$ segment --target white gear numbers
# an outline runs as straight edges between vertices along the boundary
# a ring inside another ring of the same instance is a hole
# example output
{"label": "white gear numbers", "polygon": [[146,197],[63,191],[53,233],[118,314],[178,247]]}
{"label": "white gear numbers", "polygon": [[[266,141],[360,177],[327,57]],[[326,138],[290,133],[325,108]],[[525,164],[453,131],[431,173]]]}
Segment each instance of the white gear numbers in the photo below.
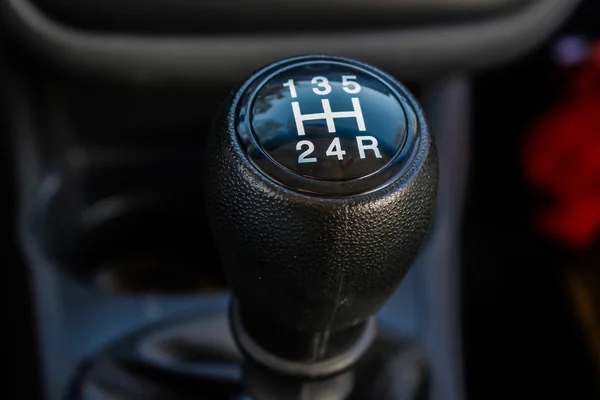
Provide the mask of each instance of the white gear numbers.
{"label": "white gear numbers", "polygon": [[[305,136],[304,121],[325,120],[328,132],[336,133],[335,119],[354,118],[359,131],[366,131],[361,105],[358,97],[351,97],[352,110],[332,110],[329,99],[324,98],[320,101],[324,112],[308,114],[302,114],[299,101],[292,101],[291,105],[296,126],[298,136]],[[360,159],[365,159],[368,154],[372,154],[377,158],[382,158],[376,137],[370,136],[357,136],[356,141]],[[312,163],[317,162],[317,157],[309,157],[315,150],[314,144],[309,140],[304,139],[297,142],[296,149],[300,152],[297,163]],[[325,96],[331,93],[333,89],[326,77],[316,76],[310,80],[313,93],[320,96]],[[341,75],[343,91],[349,94],[358,94],[362,89],[355,75]],[[337,157],[338,160],[343,160],[347,152],[341,148],[340,137],[334,137],[325,153],[326,156]],[[294,80],[290,79],[282,85],[289,88],[291,99],[297,99],[297,93]]]}

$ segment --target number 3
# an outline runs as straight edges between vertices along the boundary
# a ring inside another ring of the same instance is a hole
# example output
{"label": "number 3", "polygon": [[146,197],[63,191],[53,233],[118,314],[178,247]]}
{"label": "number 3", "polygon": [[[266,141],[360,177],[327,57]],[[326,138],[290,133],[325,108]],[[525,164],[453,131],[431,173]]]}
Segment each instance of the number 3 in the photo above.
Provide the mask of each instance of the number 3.
{"label": "number 3", "polygon": [[361,90],[361,86],[356,82],[350,80],[352,79],[356,79],[356,76],[342,76],[343,90],[347,92],[347,93],[354,94],[359,93]]}
{"label": "number 3", "polygon": [[[311,81],[312,84],[317,84],[318,88],[313,88],[313,92],[319,95],[326,95],[330,93],[332,89],[327,78],[319,76],[315,76]],[[318,89],[321,88],[323,89]]]}

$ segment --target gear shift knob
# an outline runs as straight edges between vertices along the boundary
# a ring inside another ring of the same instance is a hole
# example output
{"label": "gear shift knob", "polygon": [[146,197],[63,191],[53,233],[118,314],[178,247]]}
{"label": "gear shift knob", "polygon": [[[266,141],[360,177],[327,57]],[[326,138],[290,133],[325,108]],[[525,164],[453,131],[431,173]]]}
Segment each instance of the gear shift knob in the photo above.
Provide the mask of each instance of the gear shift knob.
{"label": "gear shift knob", "polygon": [[207,144],[205,190],[211,226],[228,280],[233,291],[232,324],[238,343],[247,355],[261,364],[286,373],[313,377],[333,373],[347,367],[364,351],[373,335],[372,318],[394,291],[412,264],[430,228],[437,190],[437,161],[435,148],[420,106],[406,88],[390,76],[374,67],[348,59],[326,56],[305,56],[285,60],[269,65],[254,74],[228,99],[215,123]]}

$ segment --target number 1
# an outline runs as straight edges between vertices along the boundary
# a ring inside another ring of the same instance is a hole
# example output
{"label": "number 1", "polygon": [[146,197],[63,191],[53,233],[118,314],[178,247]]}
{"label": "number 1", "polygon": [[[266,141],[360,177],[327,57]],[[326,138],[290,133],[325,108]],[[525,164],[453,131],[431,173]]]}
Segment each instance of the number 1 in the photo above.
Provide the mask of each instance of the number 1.
{"label": "number 1", "polygon": [[293,79],[289,79],[286,83],[283,84],[284,87],[289,87],[291,96],[291,98],[296,98],[297,96],[297,95]]}

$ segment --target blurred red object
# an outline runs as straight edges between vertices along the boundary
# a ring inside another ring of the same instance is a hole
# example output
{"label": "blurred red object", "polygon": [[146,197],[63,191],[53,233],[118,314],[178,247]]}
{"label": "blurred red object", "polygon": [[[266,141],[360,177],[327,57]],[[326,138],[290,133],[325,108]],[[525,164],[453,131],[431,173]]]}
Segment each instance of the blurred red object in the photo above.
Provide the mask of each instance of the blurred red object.
{"label": "blurred red object", "polygon": [[551,207],[541,211],[536,218],[541,228],[570,247],[577,249],[584,250],[594,245],[600,233],[600,41],[590,48],[587,59],[574,71],[566,95],[560,104],[536,122],[529,133],[524,149],[524,160],[526,176],[533,186],[550,195]]}

